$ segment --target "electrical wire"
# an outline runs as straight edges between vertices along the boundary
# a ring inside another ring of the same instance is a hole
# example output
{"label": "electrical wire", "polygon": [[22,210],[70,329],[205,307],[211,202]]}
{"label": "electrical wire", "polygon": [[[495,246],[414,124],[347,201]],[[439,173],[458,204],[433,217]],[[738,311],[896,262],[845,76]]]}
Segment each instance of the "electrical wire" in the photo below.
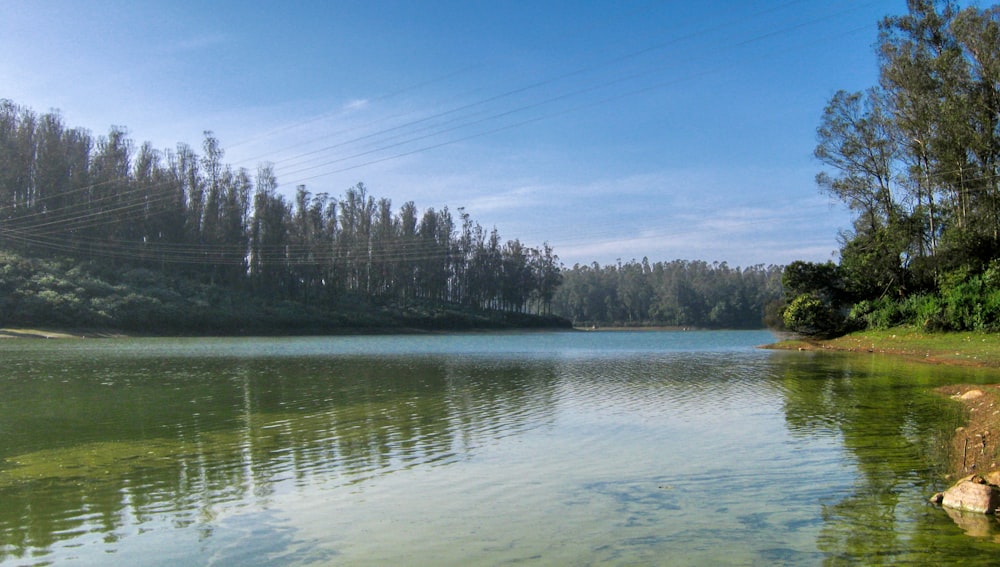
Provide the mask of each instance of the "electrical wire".
{"label": "electrical wire", "polygon": [[[622,56],[557,75],[480,100],[318,150],[302,153],[285,159],[282,163],[292,163],[328,150],[398,132],[405,136],[407,128],[412,133],[405,140],[377,145],[372,149],[291,171],[292,175],[379,153],[446,133],[483,124],[574,97],[607,88],[663,71],[662,66],[587,85],[523,105],[478,117],[453,117],[447,122],[413,128],[431,121],[501,100],[603,67],[661,49],[683,38],[677,38],[669,42],[651,46]],[[147,211],[152,207],[178,202],[176,193],[150,197],[149,193],[159,189],[180,187],[179,179],[138,187],[90,200],[95,209],[82,214],[60,216],[60,213],[78,211],[78,205],[68,204],[60,208],[45,209],[17,218],[18,222],[37,220],[31,229],[3,227],[3,234],[10,238],[19,238],[50,247],[61,246],[52,240],[56,235],[71,232],[83,232],[120,223],[121,214]],[[697,78],[726,67],[715,69],[645,85],[620,93],[489,129],[427,145],[415,149],[322,172],[278,187],[295,185],[321,177],[411,155],[571,113]],[[727,49],[737,49],[758,41],[795,30],[849,11],[799,23],[732,44]],[[174,253],[178,258],[217,253],[208,244],[196,247],[176,249]],[[122,180],[111,180],[60,193],[59,198],[89,193]],[[790,2],[760,13],[766,13],[797,3]],[[10,212],[14,206],[0,206],[0,212]],[[83,241],[84,245],[97,246],[101,243]],[[412,135],[436,127],[428,134]],[[122,249],[108,253],[127,253]]]}

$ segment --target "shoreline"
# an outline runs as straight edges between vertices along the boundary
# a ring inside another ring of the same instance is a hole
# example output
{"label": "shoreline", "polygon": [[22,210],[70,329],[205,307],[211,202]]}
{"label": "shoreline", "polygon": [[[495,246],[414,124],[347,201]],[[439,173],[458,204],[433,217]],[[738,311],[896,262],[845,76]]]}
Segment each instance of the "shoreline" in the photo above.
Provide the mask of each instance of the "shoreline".
{"label": "shoreline", "polygon": [[427,329],[411,327],[359,328],[344,328],[319,332],[262,334],[258,333],[167,333],[163,334],[151,333],[137,333],[108,329],[56,329],[0,327],[0,341],[20,339],[34,340],[43,339],[71,340],[94,339],[161,338],[245,337],[348,336],[372,336],[396,334],[405,335],[425,335],[458,333],[465,334],[536,332],[576,332],[578,329],[559,327],[534,327],[514,328],[504,327],[495,329],[485,328]]}
{"label": "shoreline", "polygon": [[[926,333],[913,329],[900,328],[884,331],[862,331],[834,339],[819,340],[796,338],[761,347],[766,349],[781,350],[843,352],[898,357],[914,363],[1000,370],[1000,335],[984,333]],[[1000,373],[996,383],[980,385],[957,383],[935,388],[934,392],[961,405],[964,416],[963,424],[956,429],[951,438],[946,480],[955,480],[974,472],[983,475],[1000,470],[1000,418]]]}
{"label": "shoreline", "polygon": [[627,332],[631,331],[638,332],[665,331],[696,331],[707,330],[702,328],[687,326],[595,326],[588,327],[584,326],[574,326],[572,330],[588,332]]}
{"label": "shoreline", "polygon": [[130,336],[119,332],[111,331],[69,330],[62,330],[23,328],[0,328],[0,340],[7,339],[70,339],[74,340],[90,338],[124,338]]}
{"label": "shoreline", "polygon": [[974,332],[938,333],[927,333],[905,328],[882,331],[861,331],[833,339],[818,339],[792,338],[761,347],[766,349],[781,350],[850,352],[895,356],[922,363],[1000,369],[1000,335]]}
{"label": "shoreline", "polygon": [[949,462],[947,480],[954,480],[973,473],[984,475],[1000,470],[1000,437],[997,433],[1000,422],[1000,384],[988,385],[954,384],[933,389],[935,393],[945,396],[962,405],[965,418],[962,426],[956,428],[950,442]]}

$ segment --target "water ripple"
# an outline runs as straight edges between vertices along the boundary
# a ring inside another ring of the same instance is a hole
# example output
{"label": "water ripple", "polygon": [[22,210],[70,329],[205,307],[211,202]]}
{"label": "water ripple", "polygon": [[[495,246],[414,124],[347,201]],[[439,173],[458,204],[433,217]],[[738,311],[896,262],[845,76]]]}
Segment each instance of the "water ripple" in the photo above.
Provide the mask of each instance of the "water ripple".
{"label": "water ripple", "polygon": [[[447,337],[143,343],[71,347],[65,355],[32,344],[22,352],[4,350],[10,368],[0,368],[0,563],[118,560],[123,563],[229,563],[268,557],[276,563],[390,564],[436,557],[463,565],[471,557],[484,563],[647,564],[669,556],[681,563],[815,563],[856,544],[849,534],[877,532],[860,524],[867,518],[899,518],[906,505],[879,516],[856,511],[859,506],[893,506],[926,488],[931,448],[943,407],[899,388],[897,377],[822,359],[790,358],[737,345],[736,335],[711,335],[725,346],[698,350],[685,347],[696,334],[590,334]],[[924,510],[918,520],[893,520],[915,532],[924,524],[946,533]],[[857,544],[881,550],[875,540]]]}

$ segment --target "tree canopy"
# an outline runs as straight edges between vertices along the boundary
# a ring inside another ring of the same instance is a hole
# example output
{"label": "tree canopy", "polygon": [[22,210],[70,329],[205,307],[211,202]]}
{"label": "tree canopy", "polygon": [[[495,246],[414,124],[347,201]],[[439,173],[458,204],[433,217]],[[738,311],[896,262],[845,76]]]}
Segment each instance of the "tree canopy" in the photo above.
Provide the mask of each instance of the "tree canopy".
{"label": "tree canopy", "polygon": [[[847,296],[821,298],[826,308],[841,312],[833,320],[838,327],[911,323],[930,328],[1000,330],[1000,289],[995,275],[1000,268],[1000,6],[959,8],[955,2],[944,0],[907,0],[908,14],[883,18],[877,46],[880,64],[879,83],[862,92],[838,92],[831,98],[821,118],[815,155],[828,169],[816,176],[820,188],[843,202],[856,213],[852,230],[843,234],[838,275]],[[963,303],[976,304],[977,316],[967,316]]]}
{"label": "tree canopy", "polygon": [[557,289],[553,304],[554,313],[572,320],[579,325],[616,325],[633,326],[648,325],[714,328],[763,328],[766,323],[777,324],[774,309],[782,297],[781,278],[782,268],[775,266],[731,267],[726,263],[680,260],[650,263],[645,257],[641,262],[637,261],[605,265],[575,265],[563,272],[564,284]]}
{"label": "tree canopy", "polygon": [[94,137],[85,129],[67,127],[58,111],[38,114],[9,100],[0,100],[0,248],[27,257],[64,258],[119,269],[155,270],[266,298],[269,302],[292,301],[314,306],[332,306],[349,296],[374,303],[428,301],[515,313],[547,313],[561,277],[560,264],[551,246],[531,247],[516,239],[503,241],[496,230],[486,230],[462,209],[428,208],[421,212],[412,201],[395,209],[387,198],[376,198],[362,182],[346,189],[340,198],[298,186],[290,197],[281,191],[272,165],[264,163],[254,172],[225,164],[222,143],[210,132],[205,132],[200,154],[184,143],[172,149],[156,150],[148,143],[136,144],[122,127],[112,127],[106,135]]}

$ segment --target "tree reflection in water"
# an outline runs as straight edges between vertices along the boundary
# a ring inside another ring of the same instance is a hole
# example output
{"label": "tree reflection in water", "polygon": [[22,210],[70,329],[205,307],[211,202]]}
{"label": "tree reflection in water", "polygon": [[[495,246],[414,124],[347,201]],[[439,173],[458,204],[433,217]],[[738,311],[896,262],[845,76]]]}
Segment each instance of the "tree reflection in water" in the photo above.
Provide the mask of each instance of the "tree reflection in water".
{"label": "tree reflection in water", "polygon": [[0,470],[0,560],[44,555],[56,542],[95,533],[107,543],[124,536],[123,526],[158,522],[180,527],[202,524],[210,530],[211,520],[228,507],[263,509],[278,484],[345,486],[414,466],[447,466],[487,438],[517,434],[520,429],[545,423],[552,412],[552,369],[540,364],[498,363],[489,368],[430,357],[401,360],[353,357],[333,359],[239,359],[112,361],[99,367],[84,361],[32,362],[16,379],[2,382],[4,405],[0,426],[4,464]]}
{"label": "tree reflection in water", "polygon": [[911,363],[894,358],[851,354],[797,354],[782,361],[788,428],[797,435],[839,435],[858,472],[853,492],[846,497],[823,503],[823,526],[817,547],[827,555],[826,564],[946,564],[959,560],[966,564],[990,564],[992,554],[999,550],[990,543],[1000,534],[996,522],[977,522],[976,534],[989,535],[986,539],[975,540],[965,537],[945,511],[927,502],[931,495],[945,488],[950,437],[962,421],[961,407],[932,390],[947,383],[996,381],[999,375],[987,370],[972,370]]}

